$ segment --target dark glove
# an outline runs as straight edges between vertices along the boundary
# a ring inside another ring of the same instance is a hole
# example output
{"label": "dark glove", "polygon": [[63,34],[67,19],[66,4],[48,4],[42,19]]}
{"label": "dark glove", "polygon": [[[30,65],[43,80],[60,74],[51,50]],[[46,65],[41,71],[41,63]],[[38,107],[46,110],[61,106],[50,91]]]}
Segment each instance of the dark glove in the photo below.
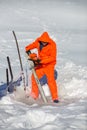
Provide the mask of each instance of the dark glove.
{"label": "dark glove", "polygon": [[38,59],[34,61],[35,65],[40,65],[41,60],[39,59]]}
{"label": "dark glove", "polygon": [[31,51],[29,50],[25,52],[29,55],[31,54]]}

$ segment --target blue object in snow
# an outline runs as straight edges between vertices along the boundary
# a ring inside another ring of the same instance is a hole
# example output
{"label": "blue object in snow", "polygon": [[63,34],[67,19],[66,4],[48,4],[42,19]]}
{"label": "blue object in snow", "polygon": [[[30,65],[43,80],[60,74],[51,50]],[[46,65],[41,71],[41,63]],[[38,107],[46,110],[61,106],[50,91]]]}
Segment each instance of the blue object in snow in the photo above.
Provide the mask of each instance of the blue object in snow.
{"label": "blue object in snow", "polygon": [[6,96],[7,92],[12,93],[14,90],[14,86],[20,86],[22,79],[22,77],[20,77],[15,81],[11,81],[8,86],[7,83],[5,83],[1,85],[0,86],[0,98],[4,96]]}
{"label": "blue object in snow", "polygon": [[2,97],[6,95],[7,93],[7,84],[5,83],[2,85],[0,85],[0,97]]}
{"label": "blue object in snow", "polygon": [[19,77],[16,81],[12,82],[10,82],[10,84],[8,86],[8,92],[11,93],[14,91],[14,86],[20,86],[22,79],[22,77]]}

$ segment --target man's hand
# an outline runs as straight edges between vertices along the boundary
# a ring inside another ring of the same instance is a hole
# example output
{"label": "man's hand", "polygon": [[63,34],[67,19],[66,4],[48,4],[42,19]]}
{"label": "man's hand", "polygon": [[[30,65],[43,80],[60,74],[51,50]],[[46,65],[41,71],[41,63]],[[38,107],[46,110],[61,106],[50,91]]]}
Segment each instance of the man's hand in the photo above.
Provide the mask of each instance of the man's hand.
{"label": "man's hand", "polygon": [[35,53],[31,53],[30,55],[29,53],[29,58],[33,60],[37,60],[37,54]]}
{"label": "man's hand", "polygon": [[25,52],[29,55],[28,61],[29,60],[33,62],[35,67],[42,64],[40,63],[41,61],[37,56],[37,54],[35,53],[31,53],[30,49],[29,51]]}

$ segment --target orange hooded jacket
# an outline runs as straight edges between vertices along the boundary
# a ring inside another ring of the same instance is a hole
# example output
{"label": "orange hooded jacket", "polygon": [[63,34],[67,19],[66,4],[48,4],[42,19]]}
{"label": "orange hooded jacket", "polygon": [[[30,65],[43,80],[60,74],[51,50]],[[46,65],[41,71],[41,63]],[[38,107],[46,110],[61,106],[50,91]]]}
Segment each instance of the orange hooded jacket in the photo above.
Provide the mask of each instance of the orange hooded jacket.
{"label": "orange hooded jacket", "polygon": [[[42,67],[38,69],[36,69],[36,71],[38,78],[42,78],[40,77],[43,76],[44,72],[46,74],[48,82],[48,84],[51,94],[53,100],[56,99],[58,99],[58,94],[56,82],[54,78],[54,67],[56,63],[56,53],[57,53],[56,49],[56,45],[54,41],[50,38],[47,32],[44,32],[44,33],[31,44],[30,43],[27,47],[26,45],[26,49],[25,47],[26,51],[28,51],[32,49],[37,48],[38,52],[38,58],[42,59],[41,60],[41,65]],[[33,75],[32,76],[32,85],[31,96],[34,98],[38,98],[39,94],[38,88]],[[40,43],[39,43],[40,41],[49,43],[40,50]]]}
{"label": "orange hooded jacket", "polygon": [[[42,59],[41,60],[41,64],[45,66],[45,65],[50,64],[51,65],[55,65],[56,63],[56,53],[57,53],[56,49],[56,45],[54,41],[50,38],[47,32],[44,32],[43,34],[32,43],[27,46],[26,46],[25,50],[27,51],[32,49],[37,48],[38,52],[38,58]],[[47,42],[48,44],[45,48],[44,46],[42,50],[40,50],[40,45],[39,41]]]}

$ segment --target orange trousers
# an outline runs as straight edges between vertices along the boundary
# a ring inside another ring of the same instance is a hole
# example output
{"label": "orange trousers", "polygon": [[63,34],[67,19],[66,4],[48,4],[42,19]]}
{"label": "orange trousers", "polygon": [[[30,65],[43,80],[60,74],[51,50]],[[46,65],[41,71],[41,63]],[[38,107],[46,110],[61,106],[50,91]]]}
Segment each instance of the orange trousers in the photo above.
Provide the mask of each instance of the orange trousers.
{"label": "orange trousers", "polygon": [[[36,69],[36,73],[39,79],[45,74],[46,75],[49,88],[52,98],[52,100],[58,99],[58,92],[56,82],[54,76],[54,66],[52,65],[50,65],[46,67],[43,67]],[[38,86],[37,86],[33,73],[31,77],[32,82],[32,86],[31,93],[30,95],[34,98],[36,98],[34,99],[38,98],[39,94]]]}

